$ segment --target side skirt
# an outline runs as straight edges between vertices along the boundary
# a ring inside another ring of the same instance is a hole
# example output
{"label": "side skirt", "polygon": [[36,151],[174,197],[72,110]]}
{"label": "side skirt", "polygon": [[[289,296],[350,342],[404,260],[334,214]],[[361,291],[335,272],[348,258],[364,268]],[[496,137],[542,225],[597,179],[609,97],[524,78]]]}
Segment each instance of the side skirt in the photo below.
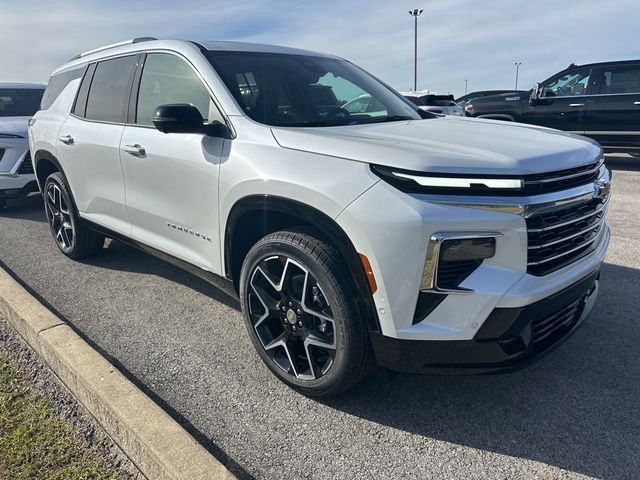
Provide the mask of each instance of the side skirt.
{"label": "side skirt", "polygon": [[140,250],[186,271],[202,279],[223,291],[234,299],[238,300],[239,298],[233,282],[223,277],[203,269],[162,251],[102,226],[82,217],[81,221],[90,229],[98,233],[117,240]]}

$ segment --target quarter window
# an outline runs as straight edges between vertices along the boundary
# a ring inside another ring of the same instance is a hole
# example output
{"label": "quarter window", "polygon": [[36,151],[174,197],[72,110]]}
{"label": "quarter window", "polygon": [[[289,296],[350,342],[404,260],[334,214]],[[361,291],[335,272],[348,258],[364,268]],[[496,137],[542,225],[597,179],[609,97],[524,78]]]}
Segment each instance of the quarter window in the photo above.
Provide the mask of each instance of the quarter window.
{"label": "quarter window", "polygon": [[590,69],[585,69],[583,70],[574,70],[556,79],[548,85],[544,87],[543,93],[543,97],[555,97],[578,96],[585,95],[589,81],[590,75]]}
{"label": "quarter window", "polygon": [[103,61],[98,63],[91,84],[87,101],[85,118],[94,120],[118,123],[124,123],[125,116],[133,73],[136,65],[136,56],[132,55]]}
{"label": "quarter window", "polygon": [[46,110],[51,106],[61,93],[71,81],[82,77],[84,70],[84,65],[83,67],[65,71],[52,76],[49,81],[41,101],[41,109]]}
{"label": "quarter window", "polygon": [[204,120],[207,121],[215,116],[217,121],[221,119],[211,100],[207,90],[193,69],[185,61],[174,55],[161,53],[153,53],[146,56],[141,78],[136,113],[136,123],[142,125],[152,125],[151,117],[158,106],[165,104],[191,104],[199,110]]}
{"label": "quarter window", "polygon": [[600,90],[600,94],[615,94],[640,93],[640,66],[636,65],[635,66],[623,67],[605,70]]}

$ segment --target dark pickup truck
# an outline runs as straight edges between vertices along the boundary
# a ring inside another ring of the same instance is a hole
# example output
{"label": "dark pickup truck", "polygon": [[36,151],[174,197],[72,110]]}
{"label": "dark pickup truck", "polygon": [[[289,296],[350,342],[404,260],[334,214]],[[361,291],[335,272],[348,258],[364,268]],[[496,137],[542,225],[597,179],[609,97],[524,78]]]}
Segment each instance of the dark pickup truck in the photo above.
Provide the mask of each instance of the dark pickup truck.
{"label": "dark pickup truck", "polygon": [[584,135],[597,140],[606,151],[625,152],[640,157],[640,60],[634,60],[577,65],[573,64],[543,82],[537,84],[528,92],[487,96],[471,100],[465,107],[466,114],[473,117],[530,123]]}

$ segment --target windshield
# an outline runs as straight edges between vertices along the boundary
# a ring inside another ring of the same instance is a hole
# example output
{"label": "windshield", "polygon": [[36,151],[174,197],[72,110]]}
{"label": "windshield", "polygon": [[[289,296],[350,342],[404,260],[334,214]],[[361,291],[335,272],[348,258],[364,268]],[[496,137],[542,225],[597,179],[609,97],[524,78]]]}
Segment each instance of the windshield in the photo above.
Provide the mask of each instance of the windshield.
{"label": "windshield", "polygon": [[220,52],[213,51],[205,53],[247,116],[258,122],[274,126],[289,126],[312,127],[361,124],[378,122],[421,119],[415,109],[399,95],[356,66],[344,60],[312,56],[243,52]]}
{"label": "windshield", "polygon": [[0,117],[33,116],[39,109],[41,100],[44,90],[42,89],[0,89]]}

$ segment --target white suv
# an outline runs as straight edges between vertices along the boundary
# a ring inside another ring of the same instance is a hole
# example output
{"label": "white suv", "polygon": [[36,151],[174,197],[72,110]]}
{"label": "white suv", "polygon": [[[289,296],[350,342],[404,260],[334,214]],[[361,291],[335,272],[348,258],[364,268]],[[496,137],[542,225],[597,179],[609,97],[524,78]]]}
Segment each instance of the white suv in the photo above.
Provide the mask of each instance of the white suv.
{"label": "white suv", "polygon": [[38,191],[36,180],[30,155],[27,134],[28,120],[39,108],[45,88],[45,84],[5,83],[0,83],[0,211],[4,208],[7,200],[24,197]]}
{"label": "white suv", "polygon": [[[263,361],[281,380],[308,395],[332,395],[356,383],[374,363],[392,369],[415,372],[508,370],[526,364],[574,331],[591,309],[596,296],[599,272],[611,234],[604,221],[609,195],[610,176],[597,143],[570,134],[529,126],[427,114],[354,64],[337,57],[282,47],[224,42],[196,42],[142,38],[81,54],[54,72],[50,80],[47,107],[36,114],[30,128],[31,150],[53,236],[62,253],[76,259],[99,253],[105,236],[122,240],[184,267],[239,297],[250,337]],[[341,106],[366,94],[384,107],[385,115],[352,114]]]}

